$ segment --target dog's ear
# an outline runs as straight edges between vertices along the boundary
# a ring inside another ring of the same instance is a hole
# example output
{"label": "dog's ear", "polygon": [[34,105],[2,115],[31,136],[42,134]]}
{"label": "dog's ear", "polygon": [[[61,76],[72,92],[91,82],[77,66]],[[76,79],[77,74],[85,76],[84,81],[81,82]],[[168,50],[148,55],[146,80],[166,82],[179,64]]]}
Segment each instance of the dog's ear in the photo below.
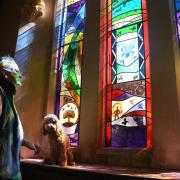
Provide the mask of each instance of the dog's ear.
{"label": "dog's ear", "polygon": [[46,131],[44,127],[43,130],[43,135],[46,135],[48,133],[47,129]]}
{"label": "dog's ear", "polygon": [[43,135],[49,134],[48,133],[48,132],[45,128],[45,124],[43,124],[42,131]]}

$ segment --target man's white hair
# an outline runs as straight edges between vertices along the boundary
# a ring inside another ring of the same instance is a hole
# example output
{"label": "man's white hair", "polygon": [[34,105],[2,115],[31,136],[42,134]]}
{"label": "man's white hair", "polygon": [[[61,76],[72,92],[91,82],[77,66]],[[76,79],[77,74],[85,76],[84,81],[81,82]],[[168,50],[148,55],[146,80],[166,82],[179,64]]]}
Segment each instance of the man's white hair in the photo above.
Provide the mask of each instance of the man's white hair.
{"label": "man's white hair", "polygon": [[1,56],[0,63],[0,68],[1,68],[9,72],[13,72],[11,73],[19,71],[19,68],[14,59],[15,58],[13,58],[9,56],[3,56],[2,58]]}

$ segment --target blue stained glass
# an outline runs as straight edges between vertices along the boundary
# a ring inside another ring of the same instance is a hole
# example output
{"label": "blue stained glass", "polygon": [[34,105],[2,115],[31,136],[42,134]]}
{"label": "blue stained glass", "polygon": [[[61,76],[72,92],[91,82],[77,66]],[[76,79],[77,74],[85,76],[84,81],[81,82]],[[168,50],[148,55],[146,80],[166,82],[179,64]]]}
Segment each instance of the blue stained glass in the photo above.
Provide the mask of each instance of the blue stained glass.
{"label": "blue stained glass", "polygon": [[133,39],[117,43],[117,62],[122,65],[127,66],[128,66],[133,63],[133,62],[137,60],[138,56],[138,39],[136,38],[134,39]]}
{"label": "blue stained glass", "polygon": [[113,31],[112,34],[113,34],[112,37],[112,46],[113,44],[112,49],[113,53],[112,54],[112,62],[114,62],[113,65],[112,78],[112,82],[116,83],[117,80],[116,75],[116,63],[117,65],[116,60],[116,47],[117,49],[116,44],[116,31]]}
{"label": "blue stained glass", "polygon": [[176,10],[179,11],[180,9],[180,0],[176,0]]}
{"label": "blue stained glass", "polygon": [[130,1],[124,0],[124,3],[121,2],[123,1],[119,1],[117,2],[116,0],[116,4],[114,3],[113,2],[115,8],[112,7],[112,18],[113,18],[121,14],[127,13],[127,12],[139,9],[141,9],[141,0],[128,0]]}
{"label": "blue stained glass", "polygon": [[66,6],[64,9],[64,13],[63,22],[61,26],[62,26],[61,29],[62,29],[61,38],[61,45],[64,45],[64,40],[66,29],[67,19],[67,15],[68,9]]}
{"label": "blue stained glass", "polygon": [[84,19],[85,10],[85,6],[84,4],[76,16],[76,18],[75,18],[73,23],[70,28],[69,28],[67,33],[69,34],[75,31],[79,26]]}
{"label": "blue stained glass", "polygon": [[62,11],[59,11],[56,16],[55,21],[55,27],[59,26],[63,23],[61,22],[62,20]]}
{"label": "blue stained glass", "polygon": [[[61,46],[78,41],[83,39],[84,24],[85,10],[85,4],[83,0],[65,7],[61,10],[62,12],[57,16],[60,16],[56,18],[57,23],[55,24],[60,24],[61,27],[60,28],[62,32],[61,33],[62,34],[61,37],[59,36],[61,39]],[[62,21],[62,18],[63,17],[63,23],[57,21]],[[61,15],[63,11],[63,15],[64,16],[61,16]],[[65,42],[65,39],[67,37],[68,37],[66,40]],[[58,43],[58,48],[59,46],[59,41]],[[58,34],[60,35],[60,33]]]}
{"label": "blue stained glass", "polygon": [[116,72],[117,67],[117,63],[115,61],[113,64],[113,68]]}
{"label": "blue stained glass", "polygon": [[75,14],[71,12],[67,12],[67,17],[68,19],[72,17],[72,16]]}
{"label": "blue stained glass", "polygon": [[[145,76],[145,73],[144,68],[141,70],[140,77],[140,78],[138,79],[143,80]],[[141,73],[142,73],[142,74],[141,75]]]}

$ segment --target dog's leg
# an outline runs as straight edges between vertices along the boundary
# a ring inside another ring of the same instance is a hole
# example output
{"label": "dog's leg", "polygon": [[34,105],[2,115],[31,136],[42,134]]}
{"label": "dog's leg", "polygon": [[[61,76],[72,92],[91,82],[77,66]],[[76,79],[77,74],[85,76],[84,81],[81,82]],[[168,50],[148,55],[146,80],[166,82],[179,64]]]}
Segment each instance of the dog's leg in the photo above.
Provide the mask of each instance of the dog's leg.
{"label": "dog's leg", "polygon": [[60,166],[67,166],[67,159],[66,152],[66,148],[64,143],[61,143],[60,157]]}
{"label": "dog's leg", "polygon": [[70,139],[67,135],[66,140],[66,152],[67,160],[67,164],[72,166],[76,164],[75,163],[74,160],[73,155],[70,144]]}
{"label": "dog's leg", "polygon": [[70,148],[68,148],[66,153],[67,155],[67,164],[71,166],[75,165],[74,158],[73,159],[73,154]]}

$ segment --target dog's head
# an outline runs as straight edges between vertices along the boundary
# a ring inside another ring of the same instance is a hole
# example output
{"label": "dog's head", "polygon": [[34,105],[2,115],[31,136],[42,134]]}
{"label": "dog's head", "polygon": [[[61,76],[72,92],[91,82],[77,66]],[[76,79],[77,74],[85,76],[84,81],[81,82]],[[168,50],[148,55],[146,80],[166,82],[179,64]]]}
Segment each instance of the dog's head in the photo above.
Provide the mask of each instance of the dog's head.
{"label": "dog's head", "polygon": [[48,115],[44,117],[43,126],[43,133],[44,135],[49,134],[50,134],[57,131],[59,124],[59,120],[56,115],[52,114],[48,114]]}

